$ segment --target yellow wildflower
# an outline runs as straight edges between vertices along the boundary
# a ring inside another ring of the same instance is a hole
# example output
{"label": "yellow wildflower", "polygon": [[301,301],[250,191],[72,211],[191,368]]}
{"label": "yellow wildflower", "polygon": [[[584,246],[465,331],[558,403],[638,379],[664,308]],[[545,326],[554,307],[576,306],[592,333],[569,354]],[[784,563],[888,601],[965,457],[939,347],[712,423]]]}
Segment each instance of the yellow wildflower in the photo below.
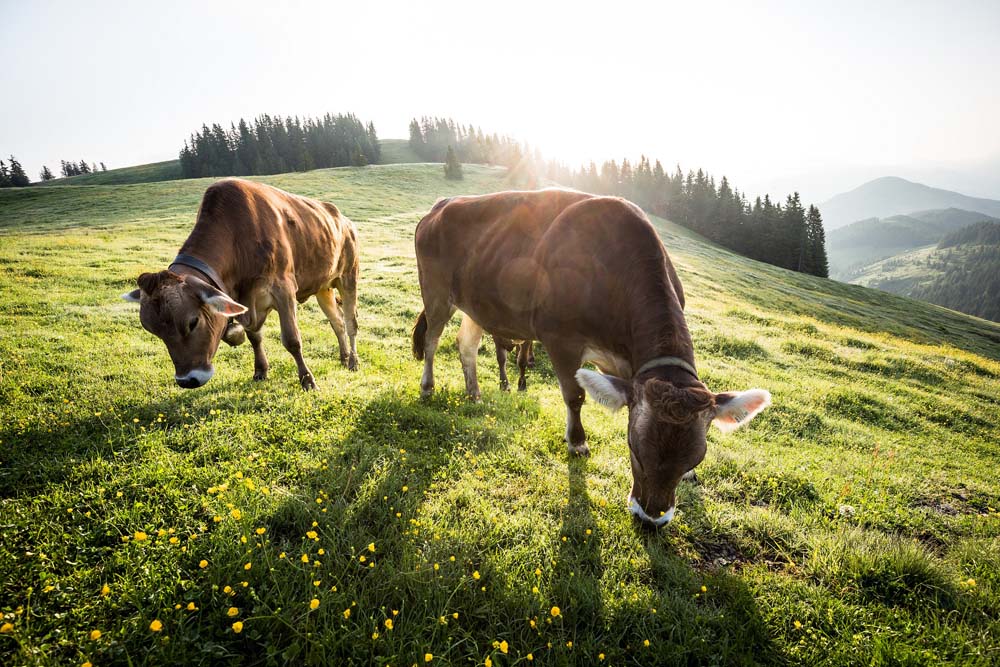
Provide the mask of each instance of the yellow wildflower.
{"label": "yellow wildflower", "polygon": [[105,583],[102,587],[100,592],[101,596],[107,596],[110,592],[110,587],[106,584]]}
{"label": "yellow wildflower", "polygon": [[161,621],[159,619],[155,619],[149,624],[149,629],[154,632],[160,632],[163,626]]}
{"label": "yellow wildflower", "polygon": [[310,562],[309,561],[309,557],[307,554],[303,554],[301,557],[301,562],[306,563]]}
{"label": "yellow wildflower", "polygon": [[707,591],[707,587],[704,585],[702,585],[700,590],[701,590],[702,593],[706,593]]}
{"label": "yellow wildflower", "polygon": [[239,613],[239,609],[235,607],[230,607],[227,612],[228,617],[233,617],[238,615]]}
{"label": "yellow wildflower", "polygon": [[507,654],[508,652],[509,646],[507,641],[501,641],[499,644],[499,648],[502,653]]}
{"label": "yellow wildflower", "polygon": [[264,527],[258,527],[255,532],[259,535],[262,535],[266,533],[266,528]]}
{"label": "yellow wildflower", "polygon": [[199,567],[203,569],[208,567],[208,560],[202,559],[199,563]]}
{"label": "yellow wildflower", "polygon": [[240,520],[242,517],[242,512],[237,508],[233,508],[230,513],[233,519]]}
{"label": "yellow wildflower", "polygon": [[349,618],[351,614],[351,609],[349,608],[344,610],[343,614],[344,620],[349,619]]}
{"label": "yellow wildflower", "polygon": [[307,538],[316,540],[317,536],[317,532],[312,530],[308,530],[306,534]]}
{"label": "yellow wildflower", "polygon": [[474,571],[472,575],[473,579],[478,580],[480,579],[480,574],[478,571]]}
{"label": "yellow wildflower", "polygon": [[649,647],[650,645],[650,641],[647,639],[646,638],[643,642],[643,646],[645,647]]}
{"label": "yellow wildflower", "polygon": [[314,598],[310,601],[309,606],[311,610],[313,610],[317,609],[320,603],[319,599]]}
{"label": "yellow wildflower", "polygon": [[386,619],[384,622],[385,627],[389,630],[393,630],[393,623],[392,619]]}
{"label": "yellow wildflower", "polygon": [[425,662],[431,662],[433,659],[433,655],[430,653],[425,653],[424,658]]}
{"label": "yellow wildflower", "polygon": [[12,633],[14,629],[13,623],[7,622],[0,625],[0,633],[5,634]]}
{"label": "yellow wildflower", "polygon": [[90,639],[95,641],[99,639],[102,635],[101,631],[99,629],[95,629],[90,632],[89,637]]}
{"label": "yellow wildflower", "polygon": [[243,629],[244,625],[241,621],[237,621],[232,624],[232,630],[237,634],[241,633]]}
{"label": "yellow wildflower", "polygon": [[189,602],[186,608],[190,611],[194,611],[198,609],[193,601]]}
{"label": "yellow wildflower", "polygon": [[145,532],[141,531],[136,531],[133,536],[136,541],[142,541],[146,540],[148,536]]}
{"label": "yellow wildflower", "polygon": [[557,606],[553,606],[550,611],[551,616],[556,617],[560,616],[561,612],[560,608]]}

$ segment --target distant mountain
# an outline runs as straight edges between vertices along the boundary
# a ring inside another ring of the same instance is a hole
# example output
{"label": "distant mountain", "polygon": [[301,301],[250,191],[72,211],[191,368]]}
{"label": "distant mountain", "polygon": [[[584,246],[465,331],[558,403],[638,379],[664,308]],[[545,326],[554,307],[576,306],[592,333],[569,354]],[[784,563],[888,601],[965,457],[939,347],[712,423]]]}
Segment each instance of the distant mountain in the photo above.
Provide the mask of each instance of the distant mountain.
{"label": "distant mountain", "polygon": [[870,264],[855,271],[849,282],[926,301],[993,321],[1000,321],[1000,221],[994,220],[970,225],[946,235],[938,244],[904,252]]}
{"label": "distant mountain", "polygon": [[1000,201],[996,200],[971,197],[955,192],[931,187],[896,177],[883,177],[868,182],[848,192],[837,195],[820,205],[827,230],[833,230],[856,221],[877,217],[883,218],[925,210],[955,208],[1000,217]]}
{"label": "distant mountain", "polygon": [[871,263],[919,248],[936,244],[946,235],[978,222],[1000,222],[1000,219],[976,212],[955,208],[949,208],[913,212],[908,215],[897,215],[885,218],[872,218],[859,221],[827,232],[827,249],[831,278],[848,281],[864,272],[866,267]]}

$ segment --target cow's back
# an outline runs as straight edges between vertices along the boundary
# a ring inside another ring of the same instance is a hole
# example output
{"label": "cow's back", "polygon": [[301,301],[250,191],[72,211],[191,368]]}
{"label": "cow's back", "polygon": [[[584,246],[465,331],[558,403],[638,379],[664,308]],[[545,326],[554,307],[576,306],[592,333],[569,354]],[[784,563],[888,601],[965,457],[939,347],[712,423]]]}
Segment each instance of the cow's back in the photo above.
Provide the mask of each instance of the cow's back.
{"label": "cow's back", "polygon": [[233,260],[242,279],[249,282],[288,275],[295,278],[301,294],[311,294],[357,262],[356,249],[356,234],[352,224],[334,205],[295,195],[268,185],[240,179],[223,179],[210,186],[203,197],[196,226],[180,251],[190,252],[205,244],[227,243],[232,245]]}

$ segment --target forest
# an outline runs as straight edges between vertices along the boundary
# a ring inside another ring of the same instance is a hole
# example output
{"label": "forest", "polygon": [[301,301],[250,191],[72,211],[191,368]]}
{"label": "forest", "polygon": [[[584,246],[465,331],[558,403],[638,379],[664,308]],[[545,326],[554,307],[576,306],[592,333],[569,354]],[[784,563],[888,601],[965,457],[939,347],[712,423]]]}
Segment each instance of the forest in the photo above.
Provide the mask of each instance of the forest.
{"label": "forest", "polygon": [[364,123],[352,114],[327,114],[318,118],[280,117],[264,114],[248,122],[242,117],[227,130],[221,124],[204,125],[186,141],[179,155],[183,177],[264,175],[342,166],[362,166],[379,162],[381,154],[378,138],[373,122]]}

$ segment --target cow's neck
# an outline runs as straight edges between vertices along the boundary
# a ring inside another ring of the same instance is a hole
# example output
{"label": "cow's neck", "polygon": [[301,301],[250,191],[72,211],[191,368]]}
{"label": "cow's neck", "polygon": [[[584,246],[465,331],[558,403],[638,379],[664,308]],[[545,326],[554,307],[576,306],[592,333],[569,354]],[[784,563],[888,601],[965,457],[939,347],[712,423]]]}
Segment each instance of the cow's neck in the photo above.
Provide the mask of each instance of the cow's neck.
{"label": "cow's neck", "polygon": [[[198,224],[180,249],[179,253],[193,256],[209,265],[217,274],[222,283],[221,287],[226,294],[234,298],[239,298],[234,292],[237,282],[232,259],[234,246],[233,239],[219,238],[219,229],[212,229],[213,233],[210,238],[200,232]],[[203,272],[189,266],[178,266],[178,272],[192,274],[204,280]],[[209,284],[215,281],[208,279]]]}
{"label": "cow's neck", "polygon": [[631,319],[631,337],[630,354],[633,373],[649,362],[659,358],[672,357],[680,359],[694,367],[693,347],[689,331],[680,304],[672,293],[665,307],[651,309],[645,304],[640,303],[633,311]]}

